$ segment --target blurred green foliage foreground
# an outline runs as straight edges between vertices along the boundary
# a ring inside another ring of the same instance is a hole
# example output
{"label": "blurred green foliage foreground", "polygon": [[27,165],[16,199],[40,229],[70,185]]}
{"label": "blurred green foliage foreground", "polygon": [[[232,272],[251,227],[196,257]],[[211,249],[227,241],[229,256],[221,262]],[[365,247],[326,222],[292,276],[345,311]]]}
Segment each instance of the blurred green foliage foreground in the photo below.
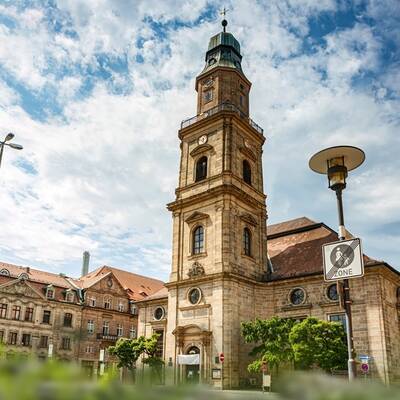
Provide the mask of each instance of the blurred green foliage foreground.
{"label": "blurred green foliage foreground", "polygon": [[185,400],[248,399],[319,400],[361,400],[400,399],[400,390],[396,388],[389,388],[360,380],[351,385],[342,379],[334,379],[325,375],[315,375],[310,373],[299,375],[292,375],[282,380],[276,387],[278,394],[227,391],[221,392],[197,386],[178,387],[133,385],[120,383],[117,376],[106,375],[97,381],[89,380],[84,376],[76,366],[59,364],[51,361],[46,363],[39,363],[28,360],[0,360],[0,400],[127,400]]}

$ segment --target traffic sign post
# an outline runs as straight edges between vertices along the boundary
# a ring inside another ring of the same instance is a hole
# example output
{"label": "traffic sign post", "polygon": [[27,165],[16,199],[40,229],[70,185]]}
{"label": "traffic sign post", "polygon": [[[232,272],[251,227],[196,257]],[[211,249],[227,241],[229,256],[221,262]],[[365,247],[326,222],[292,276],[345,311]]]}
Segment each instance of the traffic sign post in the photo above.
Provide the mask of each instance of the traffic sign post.
{"label": "traffic sign post", "polygon": [[344,240],[323,245],[323,253],[324,279],[327,281],[332,281],[360,277],[364,275],[364,269],[361,244],[361,240],[358,238],[348,240]]}
{"label": "traffic sign post", "polygon": [[219,358],[220,362],[223,363],[225,358],[223,353],[220,353]]}

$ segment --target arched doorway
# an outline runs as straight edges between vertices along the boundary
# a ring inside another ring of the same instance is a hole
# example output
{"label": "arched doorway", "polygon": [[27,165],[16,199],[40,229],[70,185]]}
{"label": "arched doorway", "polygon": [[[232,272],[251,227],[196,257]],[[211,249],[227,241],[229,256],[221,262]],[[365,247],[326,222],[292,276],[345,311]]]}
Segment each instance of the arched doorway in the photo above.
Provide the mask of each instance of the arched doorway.
{"label": "arched doorway", "polygon": [[[200,363],[196,364],[186,365],[185,379],[186,383],[191,384],[198,384],[200,380]],[[194,346],[193,346],[188,349],[187,354],[190,355],[200,354],[200,351],[198,347]]]}

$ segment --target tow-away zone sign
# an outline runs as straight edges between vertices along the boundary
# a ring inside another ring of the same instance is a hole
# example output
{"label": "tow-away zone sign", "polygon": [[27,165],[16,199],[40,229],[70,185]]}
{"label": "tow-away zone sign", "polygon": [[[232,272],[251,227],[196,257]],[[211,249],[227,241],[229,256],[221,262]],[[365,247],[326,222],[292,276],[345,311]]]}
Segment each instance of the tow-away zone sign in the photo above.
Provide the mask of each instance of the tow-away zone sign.
{"label": "tow-away zone sign", "polygon": [[357,238],[347,240],[335,242],[323,245],[324,277],[325,281],[332,281],[358,277],[364,276],[364,268],[361,244],[361,240]]}

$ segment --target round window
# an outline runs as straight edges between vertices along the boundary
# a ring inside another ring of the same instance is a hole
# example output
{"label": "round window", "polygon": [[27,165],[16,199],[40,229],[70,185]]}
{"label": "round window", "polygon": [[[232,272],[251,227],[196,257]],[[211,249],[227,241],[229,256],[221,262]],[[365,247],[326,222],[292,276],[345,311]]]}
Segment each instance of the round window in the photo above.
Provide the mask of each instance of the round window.
{"label": "round window", "polygon": [[201,298],[201,293],[200,289],[196,288],[194,288],[190,290],[188,296],[189,302],[194,305],[199,303],[199,302]]}
{"label": "round window", "polygon": [[290,294],[290,300],[293,305],[299,305],[303,303],[305,299],[305,294],[304,290],[300,288],[295,288]]}
{"label": "round window", "polygon": [[161,320],[164,316],[164,309],[161,307],[157,307],[154,312],[154,319],[157,320]]}
{"label": "round window", "polygon": [[331,284],[327,289],[327,296],[330,300],[335,301],[337,301],[339,298],[337,289],[337,285],[335,284]]}

